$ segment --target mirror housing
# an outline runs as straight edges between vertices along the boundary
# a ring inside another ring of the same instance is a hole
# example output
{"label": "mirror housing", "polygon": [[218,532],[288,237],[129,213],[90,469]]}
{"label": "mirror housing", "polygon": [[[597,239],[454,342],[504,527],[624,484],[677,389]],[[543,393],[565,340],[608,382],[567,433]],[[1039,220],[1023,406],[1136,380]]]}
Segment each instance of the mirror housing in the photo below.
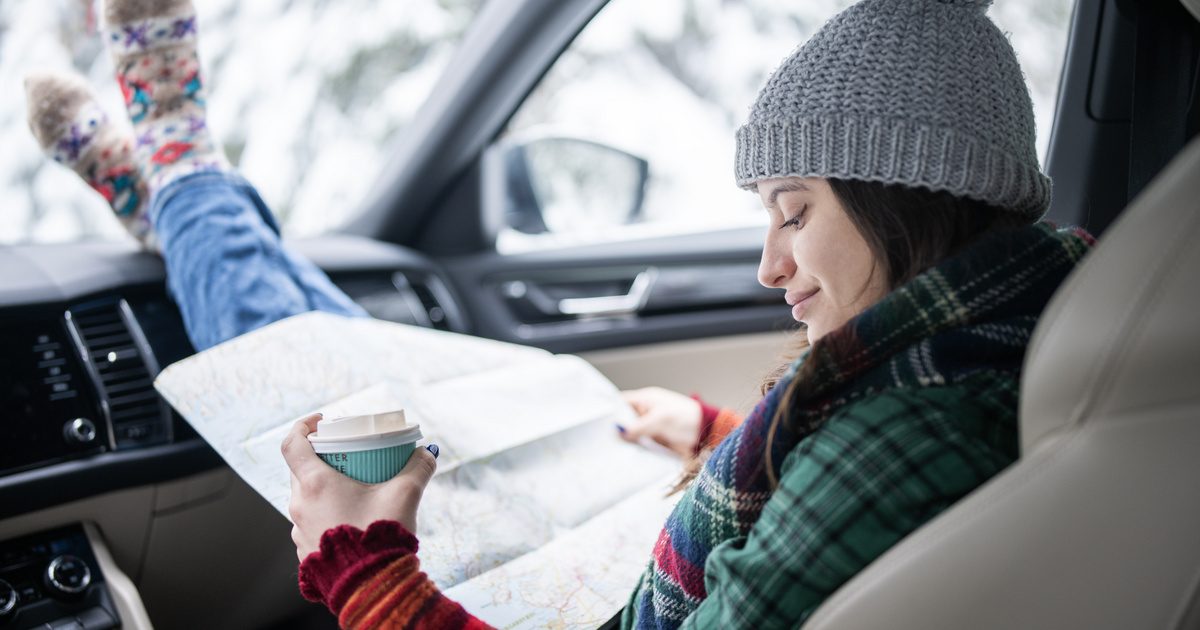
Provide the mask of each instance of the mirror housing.
{"label": "mirror housing", "polygon": [[503,221],[506,225],[525,234],[560,233],[575,233],[636,222],[641,217],[646,185],[649,179],[649,165],[645,159],[598,142],[570,137],[543,136],[496,145],[490,168],[500,170],[499,183],[502,187]]}

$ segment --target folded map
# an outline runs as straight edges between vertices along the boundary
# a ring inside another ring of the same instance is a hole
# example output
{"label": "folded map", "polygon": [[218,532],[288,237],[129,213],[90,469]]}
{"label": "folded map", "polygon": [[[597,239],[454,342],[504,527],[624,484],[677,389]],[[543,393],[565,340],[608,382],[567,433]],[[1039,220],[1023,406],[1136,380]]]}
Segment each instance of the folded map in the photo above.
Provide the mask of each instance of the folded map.
{"label": "folded map", "polygon": [[472,613],[501,628],[595,628],[620,610],[645,566],[656,537],[673,503],[663,495],[680,466],[677,458],[618,439],[614,425],[629,420],[632,413],[614,386],[583,359],[484,339],[380,321],[313,312],[282,320],[167,366],[154,382],[159,392],[227,462],[233,470],[286,517],[291,483],[279,446],[295,419],[319,410],[329,417],[405,409],[409,422],[420,423],[425,443],[436,442],[441,448],[437,473],[424,493],[417,522],[422,570]]}

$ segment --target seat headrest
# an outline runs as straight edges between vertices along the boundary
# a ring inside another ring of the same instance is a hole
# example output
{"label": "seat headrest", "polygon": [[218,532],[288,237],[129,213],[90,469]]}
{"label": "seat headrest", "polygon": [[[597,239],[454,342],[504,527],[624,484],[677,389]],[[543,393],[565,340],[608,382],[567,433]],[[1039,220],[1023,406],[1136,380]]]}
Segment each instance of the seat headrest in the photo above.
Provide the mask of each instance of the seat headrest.
{"label": "seat headrest", "polygon": [[1027,452],[1041,437],[1090,417],[1116,422],[1134,411],[1200,399],[1200,137],[1192,140],[1129,206],[1051,300],[1033,335],[1022,378],[1021,425],[1022,451]]}

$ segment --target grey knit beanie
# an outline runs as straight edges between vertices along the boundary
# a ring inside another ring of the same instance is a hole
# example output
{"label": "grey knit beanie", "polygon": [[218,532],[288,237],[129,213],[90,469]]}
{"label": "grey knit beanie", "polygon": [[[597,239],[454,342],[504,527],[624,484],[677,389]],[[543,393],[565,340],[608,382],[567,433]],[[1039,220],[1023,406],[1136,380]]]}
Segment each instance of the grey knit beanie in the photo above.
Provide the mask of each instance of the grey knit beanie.
{"label": "grey knit beanie", "polygon": [[737,131],[735,167],[738,185],[752,191],[762,179],[790,176],[815,176],[919,186],[980,200],[1036,219],[1044,214],[1050,202],[1050,180],[1040,171],[1036,154],[1032,104],[1011,43],[984,13],[991,0],[863,0],[834,17],[780,65],[761,91],[745,125]]}

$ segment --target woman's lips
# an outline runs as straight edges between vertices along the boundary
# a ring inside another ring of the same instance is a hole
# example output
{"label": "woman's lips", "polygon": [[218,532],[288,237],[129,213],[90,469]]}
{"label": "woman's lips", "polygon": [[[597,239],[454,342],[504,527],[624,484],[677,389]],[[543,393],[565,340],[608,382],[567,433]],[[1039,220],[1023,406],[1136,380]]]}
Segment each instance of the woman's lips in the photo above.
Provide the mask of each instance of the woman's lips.
{"label": "woman's lips", "polygon": [[802,296],[792,305],[792,316],[797,321],[803,321],[802,319],[808,307],[811,303],[813,298],[819,291],[819,289]]}

